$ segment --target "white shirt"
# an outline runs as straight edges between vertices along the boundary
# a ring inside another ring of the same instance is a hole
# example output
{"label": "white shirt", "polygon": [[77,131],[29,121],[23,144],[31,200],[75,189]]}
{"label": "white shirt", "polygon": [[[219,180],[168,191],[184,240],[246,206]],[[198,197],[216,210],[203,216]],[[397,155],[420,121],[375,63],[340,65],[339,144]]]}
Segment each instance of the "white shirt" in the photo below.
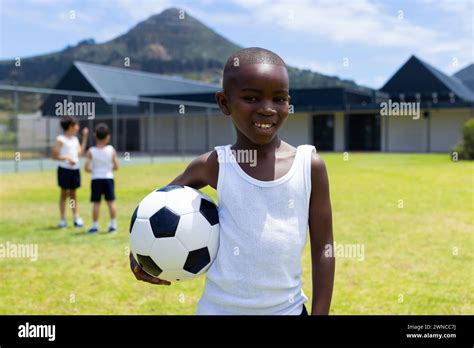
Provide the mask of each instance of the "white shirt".
{"label": "white shirt", "polygon": [[61,147],[59,153],[60,156],[64,155],[68,155],[70,157],[75,160],[76,164],[72,165],[66,160],[60,161],[58,165],[63,168],[70,169],[80,169],[79,159],[79,155],[80,145],[78,138],[75,136],[70,136],[60,135],[56,138],[61,142]]}
{"label": "white shirt", "polygon": [[92,159],[92,179],[113,179],[113,156],[115,151],[112,145],[107,145],[101,148],[94,146],[89,149]]}
{"label": "white shirt", "polygon": [[215,147],[219,160],[219,169],[217,189],[220,226],[220,234],[219,249],[215,260],[208,271],[203,294],[197,305],[197,314],[210,314],[225,315],[229,314],[252,315],[299,315],[308,299],[302,291],[302,254],[307,237],[311,188],[311,156],[315,148],[309,144],[299,146],[290,171],[280,178],[272,181],[260,181],[246,174],[236,161],[230,149],[231,145]]}

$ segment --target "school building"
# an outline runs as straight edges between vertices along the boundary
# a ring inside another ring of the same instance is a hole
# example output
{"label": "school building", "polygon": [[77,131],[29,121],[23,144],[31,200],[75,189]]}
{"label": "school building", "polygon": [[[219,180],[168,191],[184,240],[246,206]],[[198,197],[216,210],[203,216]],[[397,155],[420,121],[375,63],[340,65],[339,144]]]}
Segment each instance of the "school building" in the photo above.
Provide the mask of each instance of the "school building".
{"label": "school building", "polygon": [[[314,144],[319,151],[372,151],[395,152],[448,152],[461,138],[462,127],[466,120],[474,116],[474,64],[450,77],[413,55],[385,84],[380,90],[364,90],[345,88],[290,88],[293,111],[281,131],[281,137],[293,145]],[[119,151],[143,151],[159,153],[201,153],[219,145],[232,143],[236,136],[230,118],[222,114],[215,103],[214,94],[221,86],[139,71],[80,62],[75,62],[54,89],[79,91],[83,96],[67,97],[67,101],[73,103],[94,102],[95,118],[78,117],[83,125],[91,127],[98,122],[108,122],[113,130],[113,143]],[[57,103],[64,101],[65,95],[49,95],[40,110],[44,117],[57,117]]]}

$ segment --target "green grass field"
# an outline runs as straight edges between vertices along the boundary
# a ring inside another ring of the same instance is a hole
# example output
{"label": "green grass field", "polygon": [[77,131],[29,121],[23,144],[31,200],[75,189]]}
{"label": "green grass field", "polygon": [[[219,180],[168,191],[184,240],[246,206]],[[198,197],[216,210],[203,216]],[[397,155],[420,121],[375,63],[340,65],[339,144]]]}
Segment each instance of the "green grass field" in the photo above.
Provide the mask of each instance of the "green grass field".
{"label": "green grass field", "polygon": [[[335,286],[331,314],[473,314],[474,265],[473,260],[473,162],[451,162],[446,155],[352,154],[347,162],[341,154],[323,154],[330,175],[335,241],[340,244],[363,244],[364,260],[353,258],[337,258]],[[185,167],[185,163],[122,167],[116,175],[120,230],[118,234],[90,236],[72,228],[62,232],[54,228],[58,221],[58,193],[55,171],[0,175],[0,208],[1,214],[0,243],[38,244],[38,261],[16,258],[0,258],[0,314],[193,314],[204,285],[204,277],[189,282],[173,283],[171,287],[156,286],[136,281],[128,267],[128,226],[131,213],[141,198],[153,189],[167,184]],[[82,172],[83,187],[79,191],[78,201],[82,217],[90,224],[89,175]],[[309,240],[303,257],[304,273],[304,291],[311,300],[311,267]],[[101,226],[104,230],[108,221],[106,207],[102,206]],[[216,199],[215,191],[207,187],[204,191]],[[68,210],[69,224],[72,216]]]}

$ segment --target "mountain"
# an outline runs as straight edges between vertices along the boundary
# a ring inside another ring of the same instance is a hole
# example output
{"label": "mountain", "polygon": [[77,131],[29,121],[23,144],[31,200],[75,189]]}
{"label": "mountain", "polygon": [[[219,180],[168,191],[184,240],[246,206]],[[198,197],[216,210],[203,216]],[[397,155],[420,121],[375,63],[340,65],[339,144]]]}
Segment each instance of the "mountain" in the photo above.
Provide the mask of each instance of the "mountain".
{"label": "mountain", "polygon": [[[0,83],[52,88],[75,60],[119,67],[124,67],[125,59],[129,59],[131,69],[140,70],[164,74],[179,75],[188,78],[210,82],[219,83],[225,61],[230,54],[241,48],[217,33],[187,13],[184,20],[179,18],[179,9],[170,8],[141,22],[124,34],[104,43],[95,43],[93,39],[83,40],[74,46],[69,46],[58,52],[21,59],[21,68],[15,67],[14,60],[0,61]],[[342,80],[334,76],[326,76],[315,72],[288,67],[292,87],[346,86],[346,87],[359,88],[353,81]]]}
{"label": "mountain", "polygon": [[462,69],[452,76],[456,77],[464,83],[470,90],[474,91],[474,63],[471,63],[471,64]]}

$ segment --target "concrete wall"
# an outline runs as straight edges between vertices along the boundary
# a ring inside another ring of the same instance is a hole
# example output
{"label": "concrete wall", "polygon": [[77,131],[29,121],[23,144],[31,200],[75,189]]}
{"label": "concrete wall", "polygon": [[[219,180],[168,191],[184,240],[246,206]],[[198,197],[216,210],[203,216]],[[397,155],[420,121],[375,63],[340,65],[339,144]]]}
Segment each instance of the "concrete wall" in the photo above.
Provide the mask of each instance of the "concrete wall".
{"label": "concrete wall", "polygon": [[35,149],[43,149],[49,147],[53,147],[57,136],[62,133],[59,121],[59,118],[49,118],[41,117],[40,113],[24,115],[22,114],[18,115],[18,150]]}
{"label": "concrete wall", "polygon": [[344,113],[342,112],[335,112],[334,115],[334,123],[335,121],[334,130],[334,150],[337,152],[341,152],[345,150],[345,120]]}
{"label": "concrete wall", "polygon": [[431,135],[430,144],[431,152],[448,152],[453,146],[459,142],[462,136],[462,128],[465,122],[470,118],[474,117],[474,109],[442,109],[438,110],[432,110],[431,115]]}
{"label": "concrete wall", "polygon": [[[147,151],[149,145],[151,151],[170,153],[174,152],[179,153],[184,149],[185,152],[202,153],[211,150],[214,146],[231,144],[235,142],[235,132],[230,117],[220,116],[213,116],[207,121],[205,116],[190,116],[188,117],[158,117],[151,119],[145,117],[140,119],[140,133],[145,136],[140,137],[140,147],[142,151]],[[205,139],[208,135],[208,140]]]}
{"label": "concrete wall", "polygon": [[[405,116],[385,116],[381,118],[381,139],[382,151],[395,152],[447,152],[462,138],[462,128],[467,119],[474,116],[472,109],[465,108],[461,109],[430,109],[430,119],[428,120],[422,116],[416,120]],[[421,110],[420,112],[421,116],[427,110]]]}
{"label": "concrete wall", "polygon": [[[428,121],[422,116],[415,121],[412,117],[402,116],[387,116],[381,117],[381,150],[387,152],[428,152],[448,152],[460,139],[462,126],[467,119],[474,116],[473,109],[463,108],[465,109],[432,109],[430,120],[430,139],[428,139]],[[206,143],[206,130],[207,126],[205,117],[196,116],[183,118],[167,117],[154,118],[150,121],[145,118],[141,120],[141,134],[145,134],[141,139],[141,149],[145,152],[148,136],[153,151],[174,152],[180,152],[183,147],[186,152],[201,153],[209,150],[218,145],[234,144],[235,140],[235,131],[230,117],[222,116],[211,117],[209,125],[209,139]],[[287,142],[295,146],[313,143],[312,134],[312,113],[296,113],[290,115],[287,121],[280,131],[280,137]],[[335,151],[345,151],[344,112],[334,112],[334,145]],[[421,110],[421,116],[425,110]]]}
{"label": "concrete wall", "polygon": [[287,121],[279,131],[279,135],[281,139],[294,146],[305,144],[312,144],[312,138],[310,136],[312,129],[310,121],[311,121],[309,114],[305,113],[295,113],[289,115]]}

